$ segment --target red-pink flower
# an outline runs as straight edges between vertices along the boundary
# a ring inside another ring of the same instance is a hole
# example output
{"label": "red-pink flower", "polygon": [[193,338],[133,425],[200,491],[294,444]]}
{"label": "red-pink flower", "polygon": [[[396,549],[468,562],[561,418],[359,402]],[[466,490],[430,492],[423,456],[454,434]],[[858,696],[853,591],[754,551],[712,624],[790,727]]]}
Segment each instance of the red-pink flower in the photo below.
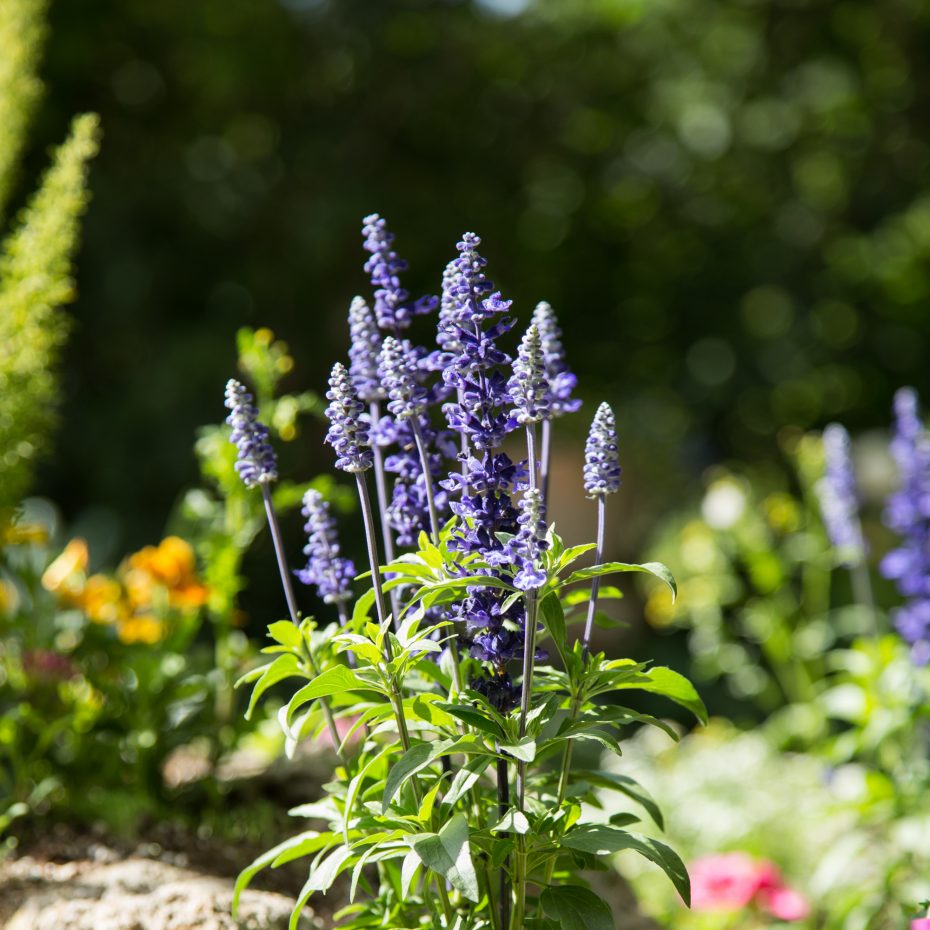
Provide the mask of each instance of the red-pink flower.
{"label": "red-pink flower", "polygon": [[[755,905],[780,920],[795,921],[804,919],[810,912],[809,904],[799,893],[785,885],[775,864],[765,860],[755,860],[745,853],[735,852],[726,854],[702,857],[695,861],[690,868],[692,895],[692,909],[699,911],[737,911]],[[930,930],[930,922],[925,929]]]}
{"label": "red-pink flower", "polygon": [[[769,889],[763,889],[758,896],[758,902],[762,908],[773,916],[784,921],[795,921],[802,920],[810,915],[810,906],[806,899],[796,891],[784,885]],[[926,925],[930,929],[930,922]]]}
{"label": "red-pink flower", "polygon": [[921,918],[912,920],[910,927],[910,930],[930,930],[930,917]]}

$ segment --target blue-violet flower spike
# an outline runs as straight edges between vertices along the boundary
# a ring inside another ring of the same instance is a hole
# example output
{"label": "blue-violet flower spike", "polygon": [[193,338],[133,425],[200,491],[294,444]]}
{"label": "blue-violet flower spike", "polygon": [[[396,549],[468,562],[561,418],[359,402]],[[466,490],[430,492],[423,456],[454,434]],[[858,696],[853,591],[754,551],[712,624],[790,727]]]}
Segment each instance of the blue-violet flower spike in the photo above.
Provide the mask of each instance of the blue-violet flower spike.
{"label": "blue-violet flower spike", "polygon": [[825,427],[822,438],[825,461],[824,476],[817,488],[825,526],[830,539],[845,566],[859,565],[865,554],[865,545],[858,513],[857,491],[851,456],[851,445],[849,436],[844,426],[834,423]]}
{"label": "blue-violet flower spike", "polygon": [[533,323],[524,335],[518,350],[518,356],[513,365],[513,374],[509,380],[507,388],[514,405],[511,414],[521,424],[526,425],[538,422],[546,418],[550,413],[548,381],[545,371],[538,328]]}
{"label": "blue-violet flower spike", "polygon": [[930,661],[930,547],[927,543],[930,538],[930,439],[919,417],[917,395],[912,389],[906,388],[896,392],[894,404],[896,420],[891,452],[898,468],[900,479],[900,486],[888,499],[885,510],[885,523],[902,537],[900,545],[888,553],[881,562],[880,571],[885,578],[893,579],[907,603],[892,612],[895,627],[911,646],[911,655],[915,663],[925,665]]}
{"label": "blue-violet flower spike", "polygon": [[349,350],[350,362],[350,372],[355,390],[361,400],[367,403],[382,399],[385,395],[378,372],[378,358],[381,347],[381,337],[373,314],[363,297],[354,297],[349,310],[349,321],[351,345]]}
{"label": "blue-violet flower spike", "polygon": [[411,418],[425,411],[428,397],[426,389],[417,382],[418,369],[415,354],[409,342],[388,336],[384,340],[379,358],[379,373],[389,398],[387,406],[389,411],[400,420]]}
{"label": "blue-violet flower spike", "polygon": [[252,402],[253,397],[240,382],[231,378],[226,385],[225,405],[231,412],[226,421],[232,428],[230,440],[237,448],[237,460],[235,468],[246,487],[251,488],[277,480],[277,459],[269,440],[269,431],[257,418],[259,413]]}
{"label": "blue-violet flower spike", "polygon": [[330,403],[325,412],[330,422],[330,426],[324,441],[332,446],[337,454],[336,467],[350,473],[362,472],[372,468],[373,454],[369,444],[368,426],[364,419],[364,406],[354,392],[349,372],[343,364],[336,362],[329,381],[330,389],[326,395]]}
{"label": "blue-violet flower spike", "polygon": [[308,543],[303,550],[308,557],[307,567],[295,573],[302,583],[316,587],[319,595],[326,603],[337,603],[352,599],[351,583],[356,573],[353,561],[341,556],[335,521],[330,512],[328,504],[319,490],[310,489],[304,494],[302,512],[307,519],[305,530],[308,535]]}
{"label": "blue-violet flower spike", "polygon": [[587,496],[594,498],[602,495],[614,493],[619,490],[621,472],[614,414],[609,405],[603,402],[597,410],[590,429],[585,448],[584,483]]}
{"label": "blue-violet flower spike", "polygon": [[550,415],[554,417],[577,411],[581,404],[580,399],[574,399],[571,395],[577,384],[577,377],[568,370],[564,348],[561,341],[561,331],[558,325],[555,313],[549,303],[542,301],[536,307],[532,316],[532,321],[539,330],[546,375],[549,385]]}

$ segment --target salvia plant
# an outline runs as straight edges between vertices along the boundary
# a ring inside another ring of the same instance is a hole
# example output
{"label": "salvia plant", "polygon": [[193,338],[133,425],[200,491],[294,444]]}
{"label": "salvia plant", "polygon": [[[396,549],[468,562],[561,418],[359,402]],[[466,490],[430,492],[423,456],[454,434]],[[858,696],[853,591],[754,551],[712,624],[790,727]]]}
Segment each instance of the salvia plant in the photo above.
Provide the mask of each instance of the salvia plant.
{"label": "salvia plant", "polygon": [[[553,310],[540,303],[513,359],[503,344],[515,324],[510,305],[486,276],[478,235],[465,233],[443,275],[441,297],[412,300],[399,279],[406,267],[381,216],[366,217],[363,232],[374,299],[354,298],[349,309],[349,364],[335,363],[329,381],[326,438],[338,468],[356,487],[367,545],[367,570],[359,575],[339,545],[338,529],[323,495],[312,490],[304,497],[307,566],[291,572],[270,489],[279,476],[275,454],[246,387],[232,380],[225,392],[239,475],[264,501],[290,618],[269,625],[268,661],[242,678],[253,685],[248,713],[271,687],[287,679],[293,692],[278,714],[291,753],[301,740],[327,731],[340,761],[324,798],[291,811],[317,824],[266,852],[239,876],[237,896],[260,870],[305,858],[309,872],[291,918],[293,929],[307,900],[345,875],[349,904],[336,916],[345,927],[441,927],[459,930],[614,926],[609,906],[585,885],[583,870],[605,868],[605,857],[622,850],[633,850],[662,868],[687,902],[690,882],[682,862],[669,847],[632,829],[638,817],[612,814],[599,799],[604,789],[628,797],[661,826],[661,814],[645,789],[627,776],[574,764],[579,743],[619,755],[623,727],[663,722],[623,705],[621,695],[634,689],[666,696],[704,719],[704,707],[689,681],[669,669],[598,653],[590,640],[599,600],[621,595],[599,581],[610,573],[645,572],[662,580],[675,595],[674,579],[661,563],[631,564],[604,560],[607,498],[619,490],[621,474],[614,414],[605,403],[597,410],[587,443],[583,484],[598,513],[597,543],[568,546],[548,518],[546,480],[552,421],[578,409]],[[314,589],[327,611],[318,621],[299,612],[293,577]],[[416,316],[436,315],[435,346],[418,345],[408,337]],[[577,564],[594,549],[594,565]],[[515,462],[502,446],[521,449]]]}

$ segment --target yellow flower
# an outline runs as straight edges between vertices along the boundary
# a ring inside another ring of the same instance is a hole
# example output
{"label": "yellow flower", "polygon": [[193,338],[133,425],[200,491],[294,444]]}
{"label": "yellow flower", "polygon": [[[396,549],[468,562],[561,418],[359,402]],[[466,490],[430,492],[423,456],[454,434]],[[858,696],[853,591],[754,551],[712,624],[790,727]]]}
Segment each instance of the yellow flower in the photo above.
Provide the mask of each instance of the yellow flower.
{"label": "yellow flower", "polygon": [[46,527],[37,523],[10,523],[0,528],[0,546],[11,545],[18,545],[41,544],[47,541],[48,535]]}
{"label": "yellow flower", "polygon": [[80,597],[81,606],[87,616],[92,622],[104,624],[115,622],[127,612],[123,601],[121,584],[113,578],[100,574],[96,574],[88,578]]}
{"label": "yellow flower", "polygon": [[13,614],[19,604],[19,595],[15,586],[11,583],[4,580],[0,580],[0,615],[8,616]]}
{"label": "yellow flower", "polygon": [[121,580],[125,590],[125,596],[131,611],[139,609],[147,609],[151,607],[153,600],[153,590],[157,583],[153,575],[148,571],[136,568],[122,571]]}
{"label": "yellow flower", "polygon": [[160,641],[165,635],[165,624],[159,618],[149,615],[122,617],[117,623],[117,635],[124,644],[154,644]]}
{"label": "yellow flower", "polygon": [[44,588],[58,597],[61,602],[75,605],[79,602],[84,583],[84,575],[88,566],[89,556],[86,541],[80,538],[75,538],[69,542],[63,551],[48,567],[42,576],[41,582]]}

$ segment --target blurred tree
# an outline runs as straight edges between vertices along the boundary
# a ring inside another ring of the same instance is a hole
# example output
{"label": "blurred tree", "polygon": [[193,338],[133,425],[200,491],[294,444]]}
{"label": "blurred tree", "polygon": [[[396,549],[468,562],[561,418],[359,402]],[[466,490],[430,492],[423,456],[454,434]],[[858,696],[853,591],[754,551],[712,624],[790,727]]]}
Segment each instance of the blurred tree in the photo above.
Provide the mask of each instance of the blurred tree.
{"label": "blurred tree", "polygon": [[[627,482],[659,492],[723,456],[771,456],[776,429],[789,422],[806,428],[840,416],[853,428],[884,422],[893,387],[904,381],[930,391],[925,355],[930,311],[930,129],[927,125],[930,8],[920,0],[797,0],[614,0],[521,2],[248,0],[86,0],[54,3],[50,70],[57,90],[42,113],[48,135],[75,106],[98,108],[109,127],[82,269],[81,326],[69,358],[71,396],[63,460],[45,474],[44,487],[71,506],[94,499],[139,516],[128,544],[154,533],[179,486],[195,474],[188,444],[197,424],[215,420],[223,383],[234,365],[233,331],[242,324],[269,324],[293,345],[303,386],[321,389],[331,361],[347,349],[344,314],[353,293],[366,291],[357,231],[363,214],[378,209],[395,226],[413,292],[438,291],[441,270],[461,230],[480,231],[497,280],[525,321],[537,299],[547,298],[564,318],[566,346],[591,399],[605,394],[620,414]],[[330,463],[313,432],[293,456],[307,475]],[[641,527],[655,511],[636,494]]]}
{"label": "blurred tree", "polygon": [[[69,328],[60,307],[74,298],[70,261],[78,238],[78,221],[86,202],[86,164],[96,151],[97,117],[86,115],[73,120],[69,138],[53,155],[53,164],[35,194],[15,220],[0,247],[0,525],[8,518],[28,489],[38,457],[45,449],[58,401],[57,356]],[[41,90],[36,71],[44,29],[45,4],[34,0],[6,0],[0,19],[0,220],[11,198],[29,123]]]}

